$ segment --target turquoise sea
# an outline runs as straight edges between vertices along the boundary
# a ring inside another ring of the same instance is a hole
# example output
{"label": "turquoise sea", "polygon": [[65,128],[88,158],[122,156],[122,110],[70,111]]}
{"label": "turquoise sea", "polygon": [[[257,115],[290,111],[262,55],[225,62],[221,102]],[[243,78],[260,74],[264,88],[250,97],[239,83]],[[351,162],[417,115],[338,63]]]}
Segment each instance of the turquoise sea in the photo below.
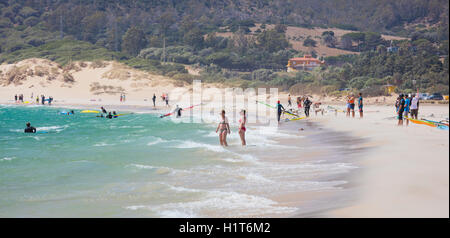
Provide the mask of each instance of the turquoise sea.
{"label": "turquoise sea", "polygon": [[[93,114],[81,114],[79,110],[75,110],[75,115],[62,115],[58,112],[68,109],[31,106],[0,105],[0,217],[236,217],[291,216],[304,212],[312,212],[322,206],[311,201],[304,207],[276,201],[280,197],[294,193],[305,194],[318,191],[333,192],[342,191],[347,183],[345,176],[356,167],[348,160],[340,159],[346,145],[341,143],[342,136],[319,132],[306,136],[287,130],[263,134],[249,130],[247,135],[249,146],[245,148],[241,147],[237,133],[232,133],[229,138],[230,148],[224,148],[219,145],[214,125],[194,123],[176,123],[168,119],[160,119],[158,115],[147,113],[136,113],[112,119],[98,118]],[[22,133],[26,122],[46,133],[30,134]],[[319,147],[317,141],[324,141]]]}

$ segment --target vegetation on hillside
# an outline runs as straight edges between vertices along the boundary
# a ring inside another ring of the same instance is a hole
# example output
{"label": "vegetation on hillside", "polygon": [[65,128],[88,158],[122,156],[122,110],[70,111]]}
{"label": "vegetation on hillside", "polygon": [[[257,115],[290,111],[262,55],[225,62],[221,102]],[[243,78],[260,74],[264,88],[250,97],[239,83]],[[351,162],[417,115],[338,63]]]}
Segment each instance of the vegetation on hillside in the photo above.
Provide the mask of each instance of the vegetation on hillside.
{"label": "vegetation on hillside", "polygon": [[[434,92],[448,93],[448,2],[441,0],[406,0],[314,1],[309,0],[291,1],[242,0],[208,1],[202,0],[180,1],[138,0],[130,1],[84,0],[70,1],[13,0],[0,2],[0,63],[10,63],[33,57],[50,59],[64,65],[71,61],[82,60],[117,60],[136,68],[170,76],[188,83],[197,78],[210,82],[221,82],[243,87],[270,86],[292,91],[307,90],[325,93],[336,93],[343,88],[352,88],[378,94],[383,93],[382,86],[386,84],[398,85],[399,90],[410,91],[417,87]],[[321,36],[305,39],[302,45],[312,48],[320,41],[328,47],[360,52],[360,55],[344,55],[326,58],[327,65],[312,72],[285,73],[288,58],[316,52],[301,52],[293,50],[286,35],[286,25],[308,27],[334,27],[356,30],[337,39],[333,31],[324,31]],[[411,40],[388,41],[381,38],[381,33],[403,35]],[[182,64],[193,64],[203,69],[199,75],[189,75]],[[215,32],[234,32],[231,37],[218,36]],[[249,29],[257,23],[263,23],[252,34]],[[266,24],[276,24],[273,29],[266,28]]]}

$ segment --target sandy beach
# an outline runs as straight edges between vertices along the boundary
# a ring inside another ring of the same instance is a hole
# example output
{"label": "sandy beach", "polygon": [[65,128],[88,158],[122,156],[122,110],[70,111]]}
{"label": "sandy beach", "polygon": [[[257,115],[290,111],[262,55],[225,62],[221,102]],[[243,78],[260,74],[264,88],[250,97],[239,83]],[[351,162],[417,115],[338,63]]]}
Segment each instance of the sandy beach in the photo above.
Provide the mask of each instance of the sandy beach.
{"label": "sandy beach", "polygon": [[[449,131],[411,123],[407,126],[398,127],[391,97],[384,101],[373,98],[366,100],[364,118],[347,118],[344,113],[329,112],[324,115],[313,115],[307,119],[282,124],[280,129],[291,131],[299,135],[309,135],[309,129],[320,128],[330,133],[349,134],[348,150],[358,154],[352,161],[359,168],[351,174],[346,189],[347,194],[339,207],[326,207],[320,212],[309,213],[305,212],[297,216],[304,217],[449,217]],[[62,79],[49,80],[45,77],[37,76],[35,72],[31,79],[14,84],[0,86],[0,104],[14,104],[14,94],[23,94],[31,106],[36,98],[31,99],[30,94],[52,96],[56,99],[52,106],[57,107],[97,109],[101,106],[114,110],[154,113],[160,114],[169,110],[160,99],[160,94],[169,92],[180,85],[169,78],[139,72],[111,63],[99,68],[94,68],[88,65],[83,68],[79,62],[79,69],[68,69],[75,81],[69,84]],[[436,120],[449,118],[449,105],[421,104],[419,113],[419,117]],[[304,199],[292,194],[284,197],[272,197],[282,205],[293,204]],[[345,103],[324,97],[319,100],[326,106],[330,105],[343,110]],[[45,64],[50,68],[59,68],[48,61],[28,60],[22,64]],[[204,110],[210,110],[220,105],[220,101],[213,101],[204,106]],[[153,108],[150,100],[154,92],[157,97],[157,107]],[[281,92],[279,96],[283,104],[287,103],[287,94]],[[123,92],[127,98],[126,102],[119,102],[119,96]],[[13,66],[3,64],[0,69],[5,72]],[[299,142],[290,140],[285,142],[286,145]],[[190,85],[182,85],[188,93]],[[176,97],[171,99],[171,103],[178,103]],[[309,193],[312,199],[319,194]],[[309,128],[304,131],[299,131],[300,128]],[[127,74],[123,72],[131,72],[131,76]],[[281,156],[272,160],[282,159]],[[319,148],[321,142],[317,141]],[[306,127],[309,122],[310,127]]]}

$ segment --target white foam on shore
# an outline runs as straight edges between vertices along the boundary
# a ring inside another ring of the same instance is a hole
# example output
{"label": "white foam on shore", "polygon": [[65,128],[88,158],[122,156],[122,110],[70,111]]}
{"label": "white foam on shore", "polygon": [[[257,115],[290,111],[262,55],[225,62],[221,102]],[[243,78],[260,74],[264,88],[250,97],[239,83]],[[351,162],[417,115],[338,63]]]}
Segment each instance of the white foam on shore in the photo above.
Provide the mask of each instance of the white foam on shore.
{"label": "white foam on shore", "polygon": [[223,147],[219,145],[214,145],[203,143],[193,141],[187,140],[189,141],[184,141],[180,144],[175,146],[175,148],[199,148],[215,152],[227,152],[227,150]]}
{"label": "white foam on shore", "polygon": [[291,214],[298,210],[293,207],[280,206],[274,201],[264,197],[258,196],[235,192],[214,190],[205,190],[193,189],[181,187],[169,186],[170,189],[176,192],[187,193],[197,193],[201,196],[197,200],[185,202],[176,202],[157,205],[134,205],[125,207],[126,209],[133,210],[145,209],[155,212],[161,217],[169,217],[173,218],[178,217],[234,217],[257,216],[262,216],[272,214]]}

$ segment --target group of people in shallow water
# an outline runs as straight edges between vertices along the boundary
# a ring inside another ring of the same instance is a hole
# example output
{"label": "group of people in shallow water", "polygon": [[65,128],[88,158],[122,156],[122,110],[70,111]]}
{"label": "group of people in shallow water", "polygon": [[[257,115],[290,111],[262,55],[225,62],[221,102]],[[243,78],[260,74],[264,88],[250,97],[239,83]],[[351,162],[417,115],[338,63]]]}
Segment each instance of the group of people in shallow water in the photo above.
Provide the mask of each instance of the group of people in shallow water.
{"label": "group of people in shallow water", "polygon": [[[36,97],[36,104],[39,104],[41,102],[42,105],[44,105],[47,100],[48,104],[48,105],[52,105],[51,104],[53,100],[53,98],[51,95],[50,97],[46,99],[47,98],[43,95],[39,96],[41,97],[37,96]],[[24,95],[22,94],[17,95],[17,93],[14,97],[14,99],[16,103],[21,102],[19,103],[24,103]],[[31,95],[31,99],[35,98],[34,97],[33,92]],[[40,99],[42,100],[39,100]]]}
{"label": "group of people in shallow water", "polygon": [[[97,117],[111,119],[117,117],[117,113],[115,111],[109,112],[102,106],[101,109],[102,112],[99,117],[98,115]],[[104,113],[105,115],[105,116],[103,115]]]}

